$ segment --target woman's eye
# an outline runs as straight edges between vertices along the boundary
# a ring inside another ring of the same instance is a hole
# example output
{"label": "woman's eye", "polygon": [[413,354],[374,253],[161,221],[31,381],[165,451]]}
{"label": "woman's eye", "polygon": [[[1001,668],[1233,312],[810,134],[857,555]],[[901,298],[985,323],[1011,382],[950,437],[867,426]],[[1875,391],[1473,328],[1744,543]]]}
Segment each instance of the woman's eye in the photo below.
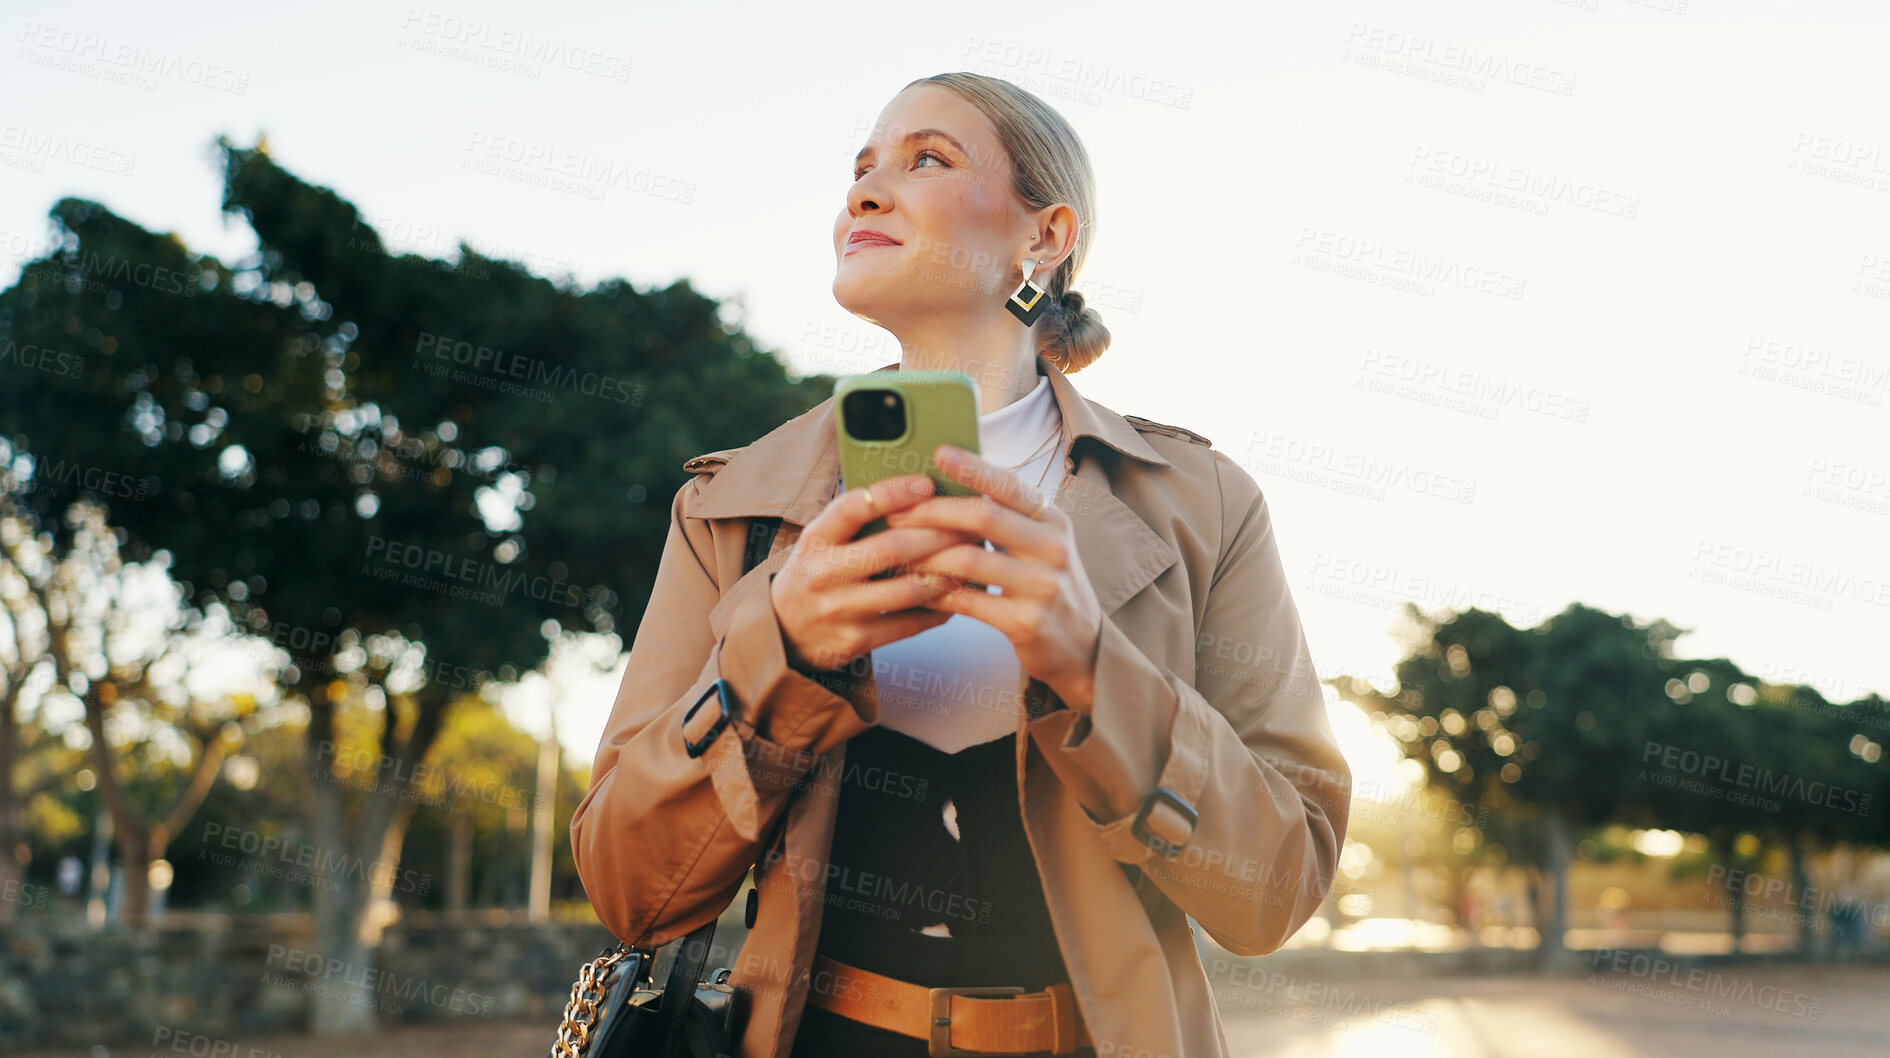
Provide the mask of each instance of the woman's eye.
{"label": "woman's eye", "polygon": [[[930,158],[949,168],[949,163],[938,152],[928,149],[922,151],[915,157],[914,162],[916,168],[918,160]],[[853,179],[856,183],[871,167],[861,167],[853,170]]]}

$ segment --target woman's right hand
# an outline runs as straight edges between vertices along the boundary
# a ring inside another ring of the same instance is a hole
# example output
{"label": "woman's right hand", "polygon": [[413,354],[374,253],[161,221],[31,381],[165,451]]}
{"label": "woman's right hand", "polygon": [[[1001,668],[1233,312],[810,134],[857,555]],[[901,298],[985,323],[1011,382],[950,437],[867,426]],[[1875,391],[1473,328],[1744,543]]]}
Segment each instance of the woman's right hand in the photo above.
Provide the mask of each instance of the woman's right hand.
{"label": "woman's right hand", "polygon": [[873,519],[909,507],[936,494],[932,478],[916,473],[883,480],[867,488],[842,491],[802,530],[785,565],[772,578],[770,590],[790,666],[805,671],[837,670],[878,646],[914,635],[949,620],[951,613],[924,608],[922,604],[955,586],[952,580],[907,573],[876,580],[870,578],[879,571],[904,565],[963,542],[980,542],[967,533],[930,528],[887,528],[858,541],[853,538]]}

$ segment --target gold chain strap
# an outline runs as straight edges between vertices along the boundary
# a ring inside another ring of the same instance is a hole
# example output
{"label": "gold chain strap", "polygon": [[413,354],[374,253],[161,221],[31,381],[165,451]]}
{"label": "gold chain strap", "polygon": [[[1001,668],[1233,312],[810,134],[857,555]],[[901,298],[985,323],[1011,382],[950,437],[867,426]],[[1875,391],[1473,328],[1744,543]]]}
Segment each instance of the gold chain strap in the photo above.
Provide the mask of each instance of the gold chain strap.
{"label": "gold chain strap", "polygon": [[552,1052],[562,1058],[581,1058],[589,1044],[591,1031],[596,1022],[598,1005],[604,998],[603,983],[612,967],[631,953],[620,949],[605,956],[601,956],[581,967],[559,1029]]}

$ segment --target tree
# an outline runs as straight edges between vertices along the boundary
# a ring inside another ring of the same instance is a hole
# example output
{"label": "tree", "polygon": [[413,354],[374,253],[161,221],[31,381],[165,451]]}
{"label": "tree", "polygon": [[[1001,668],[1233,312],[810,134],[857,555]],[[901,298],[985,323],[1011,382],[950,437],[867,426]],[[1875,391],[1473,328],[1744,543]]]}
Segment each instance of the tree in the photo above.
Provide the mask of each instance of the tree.
{"label": "tree", "polygon": [[0,895],[0,924],[11,922],[25,901],[19,899],[31,859],[29,806],[58,790],[75,769],[76,750],[47,730],[39,706],[46,698],[37,675],[53,670],[50,601],[57,565],[42,547],[49,542],[34,535],[32,519],[16,504],[16,491],[23,487],[23,478],[13,470],[10,447],[0,438]]}
{"label": "tree", "polygon": [[1465,803],[1522,820],[1524,840],[1507,850],[1539,872],[1541,953],[1545,966],[1565,964],[1569,869],[1576,831],[1610,821],[1637,795],[1633,769],[1671,702],[1659,691],[1673,662],[1671,645],[1681,631],[1659,620],[1642,626],[1625,617],[1574,604],[1531,630],[1515,629],[1499,615],[1475,609],[1431,617],[1407,605],[1406,656],[1396,667],[1397,689],[1387,693],[1355,680],[1344,696],[1388,722],[1408,756],[1424,764],[1428,782]]}
{"label": "tree", "polygon": [[119,560],[116,537],[99,505],[80,502],[67,510],[73,530],[66,554],[42,556],[45,574],[26,581],[43,629],[44,651],[56,691],[82,700],[86,736],[99,797],[110,814],[124,869],[124,921],[135,928],[146,923],[152,868],[195,813],[212,786],[227,752],[242,743],[242,719],[255,711],[253,696],[201,695],[190,685],[191,651],[204,645],[200,616],[150,592],[174,593],[174,586],[157,571],[128,568]]}
{"label": "tree", "polygon": [[[292,648],[284,691],[309,709],[306,749],[310,841],[366,862],[396,861],[407,812],[406,785],[439,733],[456,687],[440,674],[488,671],[505,680],[540,663],[557,632],[634,629],[655,574],[684,457],[748,441],[830,394],[830,379],[788,381],[780,364],[718,321],[718,306],[682,284],[644,293],[619,280],[588,290],[560,286],[462,246],[455,266],[416,255],[391,256],[351,204],[280,169],[263,151],[223,141],[224,207],[254,227],[261,249],[232,268],[116,216],[99,203],[66,198],[52,208],[58,247],[0,296],[0,366],[30,381],[0,388],[0,414],[37,454],[121,480],[155,482],[149,496],[113,508],[136,560],[162,550],[194,606],[225,605],[239,625]],[[315,945],[336,962],[370,968],[376,937],[368,885],[314,893]],[[377,770],[390,781],[355,791],[333,766],[345,703],[374,718]],[[382,636],[422,651],[427,680],[390,692],[353,648]],[[371,1029],[372,1005],[330,988],[316,997],[317,1031]],[[43,511],[57,510],[94,485],[83,475],[32,497]]]}

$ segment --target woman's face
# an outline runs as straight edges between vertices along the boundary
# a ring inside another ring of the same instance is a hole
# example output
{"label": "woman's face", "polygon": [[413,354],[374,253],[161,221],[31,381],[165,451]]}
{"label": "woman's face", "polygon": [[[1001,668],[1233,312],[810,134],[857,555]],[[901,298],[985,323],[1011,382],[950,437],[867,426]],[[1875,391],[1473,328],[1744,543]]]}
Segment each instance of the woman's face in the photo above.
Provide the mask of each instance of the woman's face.
{"label": "woman's face", "polygon": [[[887,106],[855,162],[855,177],[833,228],[837,265],[833,288],[837,301],[854,314],[894,330],[900,321],[981,309],[998,310],[1017,281],[1016,268],[1028,253],[1037,232],[1030,214],[1012,189],[1011,164],[989,122],[976,107],[944,87],[917,84],[901,92]],[[861,238],[869,230],[884,238]]]}

